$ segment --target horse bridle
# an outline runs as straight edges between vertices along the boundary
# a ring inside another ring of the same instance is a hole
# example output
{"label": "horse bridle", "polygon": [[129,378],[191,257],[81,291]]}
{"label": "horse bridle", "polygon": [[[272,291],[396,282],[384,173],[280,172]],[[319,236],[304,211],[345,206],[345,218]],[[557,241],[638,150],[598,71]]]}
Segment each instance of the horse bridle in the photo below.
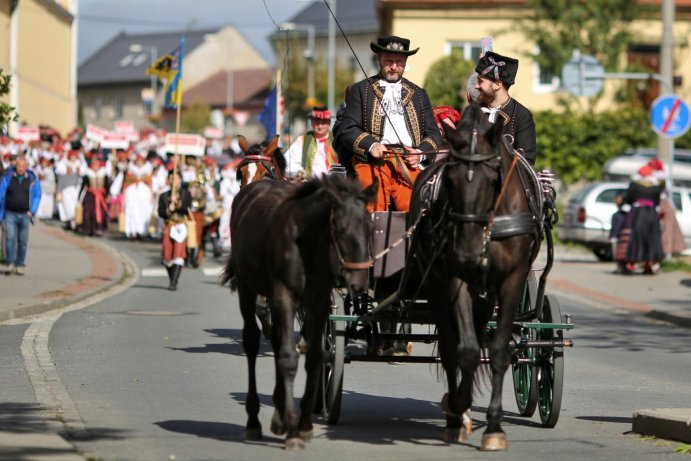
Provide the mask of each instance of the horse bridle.
{"label": "horse bridle", "polygon": [[269,156],[258,154],[253,154],[251,155],[246,155],[237,168],[238,173],[241,169],[241,168],[250,163],[260,163],[267,171],[269,175],[264,175],[270,179],[276,180],[277,176],[272,163],[273,158]]}
{"label": "horse bridle", "polygon": [[337,241],[334,225],[334,212],[335,211],[331,210],[330,215],[330,226],[331,240],[334,246],[339,262],[344,269],[349,271],[356,270],[362,270],[369,269],[373,264],[372,258],[366,261],[358,262],[353,262],[347,261],[343,258],[342,253]]}

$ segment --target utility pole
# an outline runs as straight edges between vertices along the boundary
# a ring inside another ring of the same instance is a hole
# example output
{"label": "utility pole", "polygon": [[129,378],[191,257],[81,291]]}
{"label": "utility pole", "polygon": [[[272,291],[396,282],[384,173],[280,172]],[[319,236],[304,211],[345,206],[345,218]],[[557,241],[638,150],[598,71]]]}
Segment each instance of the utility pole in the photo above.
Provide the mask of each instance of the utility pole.
{"label": "utility pole", "polygon": [[[663,24],[662,37],[660,51],[660,73],[670,84],[669,92],[674,93],[673,74],[674,70],[673,55],[673,28],[675,13],[675,5],[674,0],[663,0],[662,5],[662,20]],[[660,136],[658,139],[658,155],[662,161],[669,165],[670,172],[670,179],[673,177],[672,172],[672,165],[674,158],[674,140],[665,138]]]}

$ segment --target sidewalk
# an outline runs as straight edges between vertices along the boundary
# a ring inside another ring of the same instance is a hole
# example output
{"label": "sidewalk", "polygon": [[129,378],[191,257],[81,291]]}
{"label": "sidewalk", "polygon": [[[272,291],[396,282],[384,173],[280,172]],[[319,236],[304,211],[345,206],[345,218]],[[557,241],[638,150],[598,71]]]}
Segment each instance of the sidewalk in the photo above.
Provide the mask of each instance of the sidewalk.
{"label": "sidewalk", "polygon": [[[4,275],[4,266],[0,266],[0,321],[32,315],[71,305],[93,294],[118,284],[126,276],[124,263],[118,252],[107,244],[107,239],[86,238],[61,229],[57,223],[38,223],[31,228],[27,261],[26,276]],[[555,262],[547,281],[547,293],[573,298],[596,307],[629,311],[634,315],[641,315],[691,329],[691,273],[679,271],[663,272],[650,276],[638,273],[626,276],[614,273],[614,263],[600,263],[592,254],[582,250],[560,247],[555,250]],[[683,424],[691,424],[691,409],[653,409],[636,411],[632,428],[641,433],[691,442],[691,429]],[[54,454],[32,458],[46,460],[56,459],[85,460],[55,432],[48,431],[44,434],[27,434],[0,432],[0,446],[11,447],[19,453],[27,453],[27,447],[41,447],[40,452]],[[535,265],[538,270],[545,262],[542,254]],[[578,327],[578,318],[574,322]]]}

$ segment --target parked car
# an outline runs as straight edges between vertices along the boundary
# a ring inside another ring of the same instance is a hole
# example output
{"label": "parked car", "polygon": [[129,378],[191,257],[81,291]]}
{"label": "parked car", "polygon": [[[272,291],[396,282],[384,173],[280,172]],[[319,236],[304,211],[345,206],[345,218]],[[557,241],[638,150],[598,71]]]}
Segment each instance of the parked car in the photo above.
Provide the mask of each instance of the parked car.
{"label": "parked car", "polygon": [[[630,177],[636,173],[638,169],[648,163],[652,158],[656,157],[657,153],[655,148],[639,148],[627,151],[621,155],[607,161],[603,167],[603,180],[608,181],[628,181]],[[672,170],[674,185],[682,187],[691,187],[691,150],[675,149],[674,154],[674,162]],[[666,166],[669,172],[669,165]]]}
{"label": "parked car", "polygon": [[[611,225],[611,218],[617,209],[614,200],[617,195],[625,195],[629,182],[594,182],[586,185],[572,195],[563,211],[557,230],[558,237],[561,241],[581,244],[589,248],[602,261],[608,261],[612,259],[611,245],[609,239],[609,233]],[[681,228],[688,248],[691,248],[691,189],[687,188],[675,187],[672,193],[671,199],[676,211],[676,216]]]}

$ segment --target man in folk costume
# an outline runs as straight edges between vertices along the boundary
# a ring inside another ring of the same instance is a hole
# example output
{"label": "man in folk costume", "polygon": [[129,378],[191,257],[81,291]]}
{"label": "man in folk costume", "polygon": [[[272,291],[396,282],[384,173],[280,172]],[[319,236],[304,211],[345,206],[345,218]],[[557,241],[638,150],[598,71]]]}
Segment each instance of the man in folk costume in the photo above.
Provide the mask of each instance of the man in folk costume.
{"label": "man in folk costume", "polygon": [[58,161],[55,168],[57,183],[56,201],[58,206],[59,216],[61,221],[67,229],[76,230],[76,211],[79,200],[79,193],[82,177],[86,171],[86,166],[84,162],[80,157],[79,151],[75,150],[70,150],[67,155]]}
{"label": "man in folk costume", "polygon": [[98,156],[94,156],[89,167],[86,171],[82,181],[82,187],[83,197],[82,202],[83,212],[82,229],[84,234],[91,235],[102,236],[108,225],[109,218],[108,213],[108,204],[109,176],[105,164]]}
{"label": "man in folk costume", "polygon": [[170,189],[160,195],[158,203],[158,216],[165,221],[162,234],[162,260],[167,270],[169,278],[169,285],[168,289],[172,291],[176,290],[180,275],[187,256],[187,227],[185,221],[192,203],[192,197],[189,191],[182,186],[182,180],[180,174],[171,170],[169,177]]}
{"label": "man in folk costume", "polygon": [[331,165],[339,163],[333,147],[333,137],[330,131],[331,112],[325,107],[321,106],[313,108],[309,116],[312,129],[304,135],[299,137],[289,148],[286,154],[287,162],[287,175],[303,178],[327,174]]}
{"label": "man in folk costume", "polygon": [[[419,173],[420,152],[436,152],[443,142],[433,116],[431,103],[426,91],[403,77],[408,56],[416,54],[419,48],[410,51],[410,40],[394,36],[379,38],[369,46],[376,53],[380,71],[377,75],[353,84],[348,93],[342,120],[334,134],[339,145],[346,147],[353,153],[352,164],[359,182],[366,187],[377,181],[379,185],[376,202],[368,205],[369,212],[388,210],[391,200],[398,211],[408,211],[413,182]],[[397,145],[400,151],[392,156],[389,145]]]}
{"label": "man in folk costume", "polygon": [[494,123],[500,118],[504,119],[503,135],[510,135],[509,140],[513,147],[525,157],[531,165],[534,165],[537,154],[537,148],[535,124],[532,113],[524,106],[510,96],[507,91],[515,82],[519,61],[493,52],[486,52],[478,61],[476,66],[477,78],[474,87],[479,93],[478,102],[487,114],[490,122]]}
{"label": "man in folk costume", "polygon": [[127,237],[131,239],[137,238],[141,238],[147,235],[153,209],[154,205],[154,198],[151,186],[152,165],[147,161],[143,155],[138,155],[133,162],[128,166],[123,195],[124,215],[124,230]]}

